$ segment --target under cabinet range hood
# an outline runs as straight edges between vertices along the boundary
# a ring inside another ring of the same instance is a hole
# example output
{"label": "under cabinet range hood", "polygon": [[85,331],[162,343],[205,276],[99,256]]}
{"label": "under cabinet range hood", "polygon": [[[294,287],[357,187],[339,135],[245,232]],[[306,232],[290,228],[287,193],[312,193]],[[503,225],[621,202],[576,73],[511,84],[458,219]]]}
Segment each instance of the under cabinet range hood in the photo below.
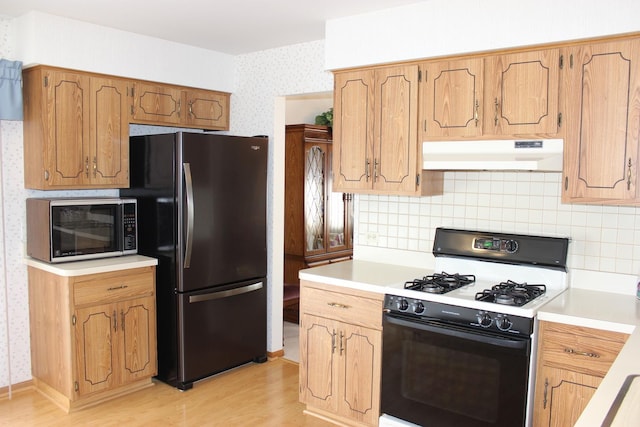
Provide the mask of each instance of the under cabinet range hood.
{"label": "under cabinet range hood", "polygon": [[562,171],[563,145],[563,139],[542,139],[540,140],[485,140],[463,141],[429,141],[423,142],[423,170],[500,170],[523,171]]}

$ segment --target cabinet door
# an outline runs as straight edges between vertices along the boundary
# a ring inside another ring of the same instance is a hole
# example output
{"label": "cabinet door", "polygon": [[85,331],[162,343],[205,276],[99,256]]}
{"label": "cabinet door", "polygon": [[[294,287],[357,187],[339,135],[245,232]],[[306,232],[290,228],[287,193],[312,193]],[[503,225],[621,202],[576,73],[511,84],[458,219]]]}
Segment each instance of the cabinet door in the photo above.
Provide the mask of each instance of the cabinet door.
{"label": "cabinet door", "polygon": [[374,70],[363,70],[335,74],[334,83],[334,118],[333,141],[333,191],[344,191],[370,189],[372,185],[372,167],[374,160],[373,146],[374,106]]}
{"label": "cabinet door", "polygon": [[421,87],[422,101],[422,112],[424,139],[450,137],[472,137],[482,135],[481,107],[483,91],[483,72],[484,64],[481,58],[476,59],[435,62],[423,64],[423,74],[424,82]]}
{"label": "cabinet door", "polygon": [[94,392],[109,389],[118,384],[120,375],[117,371],[117,355],[114,351],[114,343],[119,325],[118,321],[117,308],[115,304],[105,304],[76,310],[75,337],[77,372],[75,381],[77,394],[82,395]]}
{"label": "cabinet door", "polygon": [[545,50],[504,55],[487,58],[485,64],[484,133],[498,135],[538,134],[555,135],[558,129],[559,73],[560,69],[558,49]]}
{"label": "cabinet door", "polygon": [[156,326],[155,303],[154,298],[144,298],[120,303],[118,309],[120,318],[119,341],[120,347],[119,351],[120,363],[121,383],[126,383],[140,379],[147,378],[156,374]]}
{"label": "cabinet door", "polygon": [[82,186],[89,180],[89,160],[90,154],[88,150],[90,106],[90,98],[89,77],[80,73],[52,70],[48,70],[44,72],[45,88],[45,104],[42,112],[45,122],[45,151],[45,178],[51,187],[62,186]]}
{"label": "cabinet door", "polygon": [[567,51],[570,69],[566,72],[566,93],[567,113],[564,164],[565,178],[563,196],[564,202],[596,202],[607,200],[624,202],[636,200],[638,196],[638,148],[640,133],[640,40],[630,40],[581,46]]}
{"label": "cabinet door", "polygon": [[186,104],[185,102],[186,112],[184,116],[185,124],[190,127],[218,130],[229,130],[229,94],[220,92],[202,90],[190,89],[185,92]]}
{"label": "cabinet door", "polygon": [[127,82],[123,80],[107,78],[91,77],[91,117],[89,153],[89,177],[93,185],[115,187],[127,187],[129,183],[129,132]]}
{"label": "cabinet door", "polygon": [[340,389],[338,395],[340,396],[338,413],[348,417],[370,425],[377,425],[379,416],[381,357],[381,331],[341,323],[338,335],[338,351],[340,355],[340,366],[338,370],[338,385]]}
{"label": "cabinet door", "polygon": [[328,191],[326,178],[328,157],[330,155],[327,144],[321,144],[305,143],[304,166],[304,234],[305,238],[304,245],[304,256],[310,256],[325,253],[327,245],[326,226],[325,218],[328,205],[326,195]]}
{"label": "cabinet door", "polygon": [[134,95],[133,108],[130,119],[134,122],[163,125],[179,125],[181,121],[182,93],[180,89],[171,86],[136,82],[134,85]]}
{"label": "cabinet door", "polygon": [[534,427],[561,427],[574,425],[601,382],[602,378],[595,376],[547,366],[542,366],[537,378],[542,380],[541,384],[536,384],[534,416]]}
{"label": "cabinet door", "polygon": [[336,366],[334,360],[340,357],[337,353],[338,335],[337,322],[328,319],[307,314],[303,314],[301,320],[300,339],[299,343],[301,360],[299,374],[300,378],[299,385],[300,401],[316,408],[333,412],[337,410],[336,394],[337,390]]}
{"label": "cabinet door", "polygon": [[375,75],[374,151],[373,178],[373,189],[384,193],[411,194],[415,193],[417,185],[417,139],[418,75],[419,69],[417,65],[412,66],[392,67],[376,70]]}

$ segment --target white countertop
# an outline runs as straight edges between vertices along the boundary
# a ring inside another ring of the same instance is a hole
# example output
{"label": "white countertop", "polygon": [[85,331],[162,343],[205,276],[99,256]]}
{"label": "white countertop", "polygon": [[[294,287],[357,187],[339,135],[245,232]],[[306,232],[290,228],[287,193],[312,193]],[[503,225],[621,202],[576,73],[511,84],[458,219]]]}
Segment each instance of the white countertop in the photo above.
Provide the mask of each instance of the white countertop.
{"label": "white countertop", "polygon": [[387,287],[403,288],[405,282],[434,272],[425,268],[419,268],[356,260],[338,262],[308,269],[300,270],[299,279],[319,282],[332,285],[343,286],[349,288],[379,293],[385,293]]}
{"label": "white countertop", "polygon": [[[574,288],[570,289],[553,299],[538,311],[538,319],[631,334],[627,342],[575,426],[584,427],[601,426],[628,375],[640,374],[640,328],[636,328],[640,323],[640,301],[629,295]],[[366,261],[353,260],[302,270],[298,273],[301,279],[385,294],[387,288],[402,288],[405,281],[432,273],[432,270]]]}
{"label": "white countertop", "polygon": [[29,257],[25,258],[25,263],[29,266],[33,267],[61,276],[76,276],[93,274],[109,272],[157,265],[157,259],[140,255],[131,255],[125,256],[100,259],[60,263],[47,263]]}
{"label": "white countertop", "polygon": [[640,300],[628,295],[573,288],[571,288],[547,304],[538,312],[538,319],[575,325],[626,333],[631,335],[592,398],[575,425],[577,427],[601,426],[613,404],[628,375],[640,374],[640,328],[636,328],[640,323]]}

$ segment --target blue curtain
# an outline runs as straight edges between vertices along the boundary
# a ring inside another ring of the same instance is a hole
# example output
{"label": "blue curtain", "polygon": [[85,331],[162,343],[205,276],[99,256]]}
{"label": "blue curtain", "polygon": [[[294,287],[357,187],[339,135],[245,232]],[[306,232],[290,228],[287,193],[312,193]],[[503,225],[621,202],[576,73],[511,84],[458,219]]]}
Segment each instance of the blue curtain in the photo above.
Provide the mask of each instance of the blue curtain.
{"label": "blue curtain", "polygon": [[0,59],[0,120],[23,120],[22,76],[22,61],[11,61],[4,59]]}

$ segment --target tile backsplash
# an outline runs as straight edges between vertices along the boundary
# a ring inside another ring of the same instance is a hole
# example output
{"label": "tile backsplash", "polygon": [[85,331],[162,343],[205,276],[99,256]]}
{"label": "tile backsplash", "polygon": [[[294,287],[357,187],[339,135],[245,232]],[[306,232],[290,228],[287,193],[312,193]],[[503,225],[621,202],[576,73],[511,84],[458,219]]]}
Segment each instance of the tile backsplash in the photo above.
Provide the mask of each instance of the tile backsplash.
{"label": "tile backsplash", "polygon": [[355,245],[431,253],[435,228],[441,226],[499,232],[506,232],[570,238],[569,268],[626,274],[640,274],[640,231],[640,209],[630,206],[612,206],[565,204],[561,203],[561,173],[523,172],[445,172],[444,195],[428,197],[414,197],[359,195],[355,207]]}

